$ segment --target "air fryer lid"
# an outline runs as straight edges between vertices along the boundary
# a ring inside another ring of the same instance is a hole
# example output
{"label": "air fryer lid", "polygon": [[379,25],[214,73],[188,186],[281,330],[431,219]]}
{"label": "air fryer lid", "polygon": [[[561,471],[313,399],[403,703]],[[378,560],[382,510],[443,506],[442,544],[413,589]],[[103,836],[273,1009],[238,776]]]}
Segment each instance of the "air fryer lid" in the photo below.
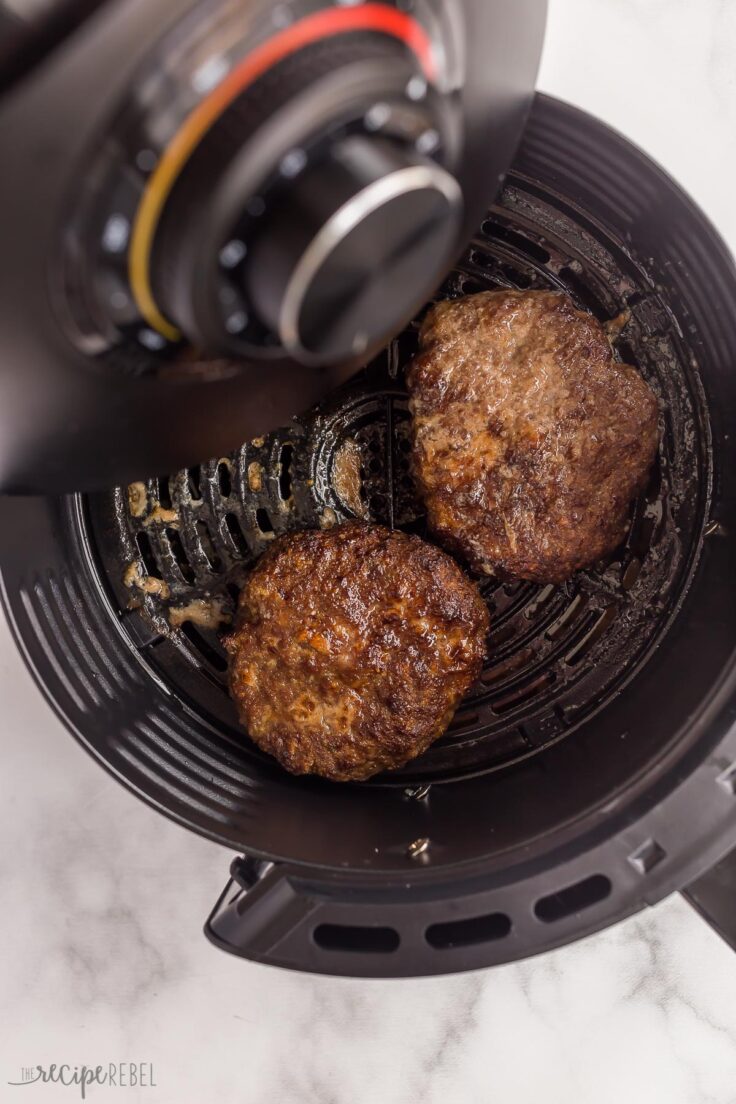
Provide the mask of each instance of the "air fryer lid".
{"label": "air fryer lid", "polygon": [[[615,344],[624,359],[637,365],[661,398],[662,436],[659,463],[635,509],[627,542],[610,560],[557,588],[483,583],[492,614],[491,662],[445,738],[404,770],[352,787],[289,777],[241,736],[224,687],[224,663],[217,635],[201,618],[226,616],[244,565],[278,532],[296,526],[327,524],[358,514],[422,532],[422,520],[407,464],[407,418],[401,372],[417,340],[411,326],[360,380],[284,431],[248,443],[235,453],[141,486],[83,498],[7,503],[3,563],[6,602],[19,640],[43,689],[74,734],[126,785],[180,823],[249,855],[286,864],[238,871],[241,885],[255,883],[276,928],[248,953],[282,964],[357,973],[440,972],[527,954],[592,930],[688,882],[736,840],[736,734],[732,731],[736,594],[732,568],[736,478],[727,431],[735,413],[732,365],[736,356],[736,275],[718,237],[678,188],[637,150],[585,114],[538,96],[522,148],[504,191],[441,294],[455,295],[497,286],[562,288],[621,333]],[[386,942],[352,958],[317,926],[387,926]],[[480,916],[487,925],[460,950],[441,925]],[[359,457],[363,494],[357,498],[350,476]]]}
{"label": "air fryer lid", "polygon": [[0,103],[0,150],[15,172],[0,175],[0,430],[0,491],[47,493],[103,487],[191,463],[277,426],[310,406],[369,360],[422,306],[466,243],[513,158],[532,95],[544,32],[545,0],[465,0],[334,4],[325,0],[294,0],[285,6],[266,1],[118,0],[103,6]]}

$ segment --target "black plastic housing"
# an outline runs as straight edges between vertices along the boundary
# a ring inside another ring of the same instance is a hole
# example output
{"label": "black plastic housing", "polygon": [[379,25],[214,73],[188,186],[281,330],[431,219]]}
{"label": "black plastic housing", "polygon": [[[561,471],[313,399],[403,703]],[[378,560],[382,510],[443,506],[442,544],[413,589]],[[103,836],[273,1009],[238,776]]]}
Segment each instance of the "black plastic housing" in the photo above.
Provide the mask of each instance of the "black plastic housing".
{"label": "black plastic housing", "polygon": [[[64,281],[59,255],[71,227],[71,211],[92,175],[90,167],[136,96],[145,104],[147,81],[176,61],[180,32],[197,22],[206,29],[216,22],[226,5],[192,0],[120,0],[102,5],[8,91],[0,102],[0,150],[7,170],[0,174],[0,431],[0,490],[16,493],[53,493],[107,486],[167,470],[237,446],[243,438],[273,428],[329,391],[358,365],[308,369],[281,355],[228,364],[202,363],[202,356],[156,357],[137,341],[85,353],[72,342],[67,318],[74,295]],[[460,251],[496,190],[517,146],[534,86],[543,35],[546,6],[543,0],[423,0],[438,52],[453,63],[441,94],[463,120],[457,177],[464,191],[464,222],[457,229],[456,252]],[[281,9],[266,0],[245,0],[231,7],[244,22],[266,34],[278,31]],[[292,0],[288,15],[294,19],[333,6],[323,0]],[[192,92],[172,79],[169,106],[172,110]],[[70,265],[73,283],[87,254],[86,238]],[[150,144],[163,120],[150,120]],[[161,42],[169,42],[161,57],[155,53]],[[185,237],[191,228],[183,222],[178,232]],[[135,162],[121,180],[137,173]],[[77,298],[89,298],[86,285]],[[278,124],[289,131],[289,117]],[[300,114],[297,98],[291,116]]]}
{"label": "black plastic housing", "polygon": [[[639,151],[588,115],[539,96],[504,194],[443,293],[452,295],[499,285],[563,287],[604,320],[631,313],[617,346],[666,397],[658,479],[631,524],[636,541],[599,569],[579,574],[557,596],[567,617],[577,597],[621,605],[615,617],[595,619],[595,640],[571,633],[562,655],[547,644],[541,591],[487,592],[497,612],[497,648],[518,664],[507,676],[516,698],[478,690],[457,729],[410,768],[359,786],[336,786],[288,776],[253,748],[230,721],[213,636],[172,627],[169,608],[238,577],[235,573],[267,544],[270,529],[305,523],[314,500],[337,513],[343,508],[318,481],[337,415],[326,410],[272,445],[304,451],[312,467],[294,470],[281,495],[295,500],[293,511],[267,512],[285,470],[265,466],[269,441],[253,442],[234,455],[147,485],[148,508],[167,491],[178,514],[183,555],[162,524],[147,526],[146,578],[183,577],[170,605],[149,595],[131,605],[122,574],[141,554],[124,491],[81,497],[3,500],[0,542],[3,600],[20,647],[43,692],[67,726],[102,764],[142,798],[183,825],[246,854],[207,924],[212,941],[249,958],[297,969],[362,976],[401,976],[450,972],[516,959],[580,937],[692,883],[736,845],[736,574],[736,474],[732,428],[736,415],[736,271],[716,232],[678,187]],[[387,404],[385,439],[395,439],[400,414],[400,366],[411,332],[388,350],[386,367],[396,393]],[[393,473],[389,498],[368,505],[382,520],[421,529]],[[187,521],[195,489],[209,537]],[[228,510],[244,542],[241,553],[223,528]],[[641,645],[623,652],[617,645],[634,624]],[[541,665],[556,677],[533,697]],[[667,583],[656,593],[647,583],[662,570]],[[298,497],[311,478],[317,499]],[[248,482],[260,459],[263,481]],[[584,638],[588,649],[578,666],[574,659]],[[638,558],[641,574],[631,582],[631,567]],[[566,712],[577,693],[578,714]]]}

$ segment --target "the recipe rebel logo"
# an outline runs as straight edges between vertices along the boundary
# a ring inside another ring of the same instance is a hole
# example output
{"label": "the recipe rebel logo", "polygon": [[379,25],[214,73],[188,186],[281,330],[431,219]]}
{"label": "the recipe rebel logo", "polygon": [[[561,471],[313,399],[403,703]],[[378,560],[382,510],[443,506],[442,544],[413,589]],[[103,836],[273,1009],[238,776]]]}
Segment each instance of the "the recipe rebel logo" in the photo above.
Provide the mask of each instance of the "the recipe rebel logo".
{"label": "the recipe rebel logo", "polygon": [[19,1079],[9,1080],[7,1084],[14,1087],[22,1087],[33,1084],[59,1085],[71,1088],[76,1087],[82,1100],[86,1100],[88,1090],[95,1086],[103,1086],[108,1088],[137,1089],[157,1087],[153,1063],[122,1061],[92,1066],[82,1065],[58,1064],[25,1066],[21,1068]]}

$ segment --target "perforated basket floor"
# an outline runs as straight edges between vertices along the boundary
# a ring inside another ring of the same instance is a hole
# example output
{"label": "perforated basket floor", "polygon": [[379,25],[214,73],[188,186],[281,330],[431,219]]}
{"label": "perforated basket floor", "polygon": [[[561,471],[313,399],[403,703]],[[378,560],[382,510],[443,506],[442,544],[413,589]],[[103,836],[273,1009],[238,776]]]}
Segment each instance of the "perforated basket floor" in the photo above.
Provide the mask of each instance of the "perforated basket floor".
{"label": "perforated basket floor", "polygon": [[[708,423],[700,386],[655,270],[554,192],[516,171],[458,267],[438,294],[441,299],[495,287],[563,289],[604,323],[611,322],[618,356],[639,368],[661,400],[661,448],[648,488],[635,505],[627,540],[609,560],[557,587],[481,580],[492,617],[489,665],[456,716],[446,736],[415,763],[369,784],[418,784],[492,770],[539,751],[562,738],[619,692],[661,637],[681,592],[699,540],[708,485]],[[130,631],[168,685],[222,729],[247,756],[262,756],[239,730],[226,688],[226,660],[219,638],[228,621],[243,573],[277,534],[296,528],[331,525],[356,516],[424,534],[422,507],[413,487],[409,458],[409,420],[402,373],[416,346],[416,322],[360,377],[279,432],[244,444],[237,452],[163,478],[89,499],[87,509],[105,579]]]}

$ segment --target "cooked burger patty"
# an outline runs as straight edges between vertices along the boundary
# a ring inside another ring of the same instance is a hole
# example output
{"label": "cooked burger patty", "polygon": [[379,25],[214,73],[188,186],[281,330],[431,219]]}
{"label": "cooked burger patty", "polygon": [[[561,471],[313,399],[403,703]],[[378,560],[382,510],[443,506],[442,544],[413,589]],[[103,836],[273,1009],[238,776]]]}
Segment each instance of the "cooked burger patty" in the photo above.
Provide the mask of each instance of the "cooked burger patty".
{"label": "cooked burger patty", "polygon": [[420,332],[420,350],[407,371],[413,424],[413,463],[432,532],[479,571],[547,583],[559,582],[614,550],[626,533],[631,501],[644,486],[658,447],[658,411],[656,398],[635,369],[616,361],[603,327],[590,315],[577,310],[567,295],[550,292],[493,291],[435,305],[428,314]]}
{"label": "cooked burger patty", "polygon": [[230,655],[230,686],[242,722],[255,743],[293,773],[315,773],[334,780],[360,780],[386,769],[399,767],[422,752],[444,732],[458,704],[482,669],[489,613],[476,588],[447,554],[414,536],[356,522],[325,531],[297,532],[278,538],[254,568],[241,591],[236,629],[225,642]]}

